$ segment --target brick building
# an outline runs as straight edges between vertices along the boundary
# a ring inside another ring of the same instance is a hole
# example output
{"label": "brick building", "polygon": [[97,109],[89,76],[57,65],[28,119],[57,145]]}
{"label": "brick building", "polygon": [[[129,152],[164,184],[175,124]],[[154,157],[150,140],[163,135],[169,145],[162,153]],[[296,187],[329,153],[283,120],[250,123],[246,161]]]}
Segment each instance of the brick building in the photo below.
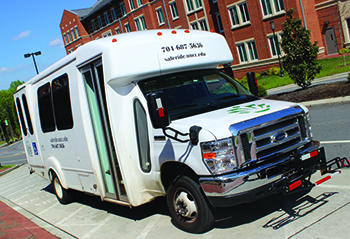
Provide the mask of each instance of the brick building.
{"label": "brick building", "polygon": [[163,29],[167,28],[190,29],[213,31],[224,35],[229,45],[234,58],[232,65],[236,78],[240,78],[250,71],[259,72],[278,65],[278,57],[279,47],[273,35],[270,22],[274,21],[276,35],[280,40],[281,26],[286,17],[285,11],[291,8],[295,9],[294,17],[303,19],[304,24],[311,32],[311,41],[318,41],[320,49],[319,55],[337,54],[343,41],[343,46],[350,47],[350,0],[345,0],[100,0],[90,8],[74,10],[65,10],[61,20],[60,27],[66,50],[68,54],[87,42],[100,38],[132,31],[151,29]]}

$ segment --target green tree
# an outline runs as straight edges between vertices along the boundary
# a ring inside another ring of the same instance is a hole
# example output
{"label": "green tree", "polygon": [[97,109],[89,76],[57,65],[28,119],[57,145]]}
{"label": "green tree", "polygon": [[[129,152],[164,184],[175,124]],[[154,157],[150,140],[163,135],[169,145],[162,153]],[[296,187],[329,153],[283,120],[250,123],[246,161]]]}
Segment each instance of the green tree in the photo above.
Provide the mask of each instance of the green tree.
{"label": "green tree", "polygon": [[[14,136],[20,137],[20,133],[21,134],[17,115],[15,105],[13,94],[16,90],[18,86],[24,83],[25,82],[21,81],[17,80],[17,81],[12,82],[9,89],[7,90],[1,90],[0,93],[0,123],[5,135],[4,135],[7,142],[8,142],[11,137]],[[5,122],[5,121],[7,121],[7,126]]]}
{"label": "green tree", "polygon": [[291,10],[287,10],[287,19],[283,22],[282,27],[283,32],[281,45],[285,55],[283,58],[283,65],[284,69],[288,72],[289,76],[294,82],[294,83],[303,88],[305,88],[311,85],[311,81],[315,78],[316,74],[320,72],[321,67],[316,61],[318,54],[319,47],[317,46],[318,42],[312,43],[310,40],[310,30],[308,30],[302,26],[302,20],[293,17],[294,9],[289,9]]}

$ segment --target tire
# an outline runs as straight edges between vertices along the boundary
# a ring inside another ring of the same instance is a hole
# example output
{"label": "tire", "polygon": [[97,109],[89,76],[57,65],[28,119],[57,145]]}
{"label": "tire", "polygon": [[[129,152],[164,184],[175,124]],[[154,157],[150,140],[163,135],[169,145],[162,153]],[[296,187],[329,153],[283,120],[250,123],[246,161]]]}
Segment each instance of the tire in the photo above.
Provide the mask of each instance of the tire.
{"label": "tire", "polygon": [[174,225],[182,230],[193,233],[201,233],[206,231],[211,228],[214,222],[214,217],[200,189],[200,185],[194,182],[193,180],[186,176],[182,176],[177,180],[172,183],[169,187],[167,191],[167,202],[171,217],[172,217]]}
{"label": "tire", "polygon": [[58,200],[61,204],[67,204],[72,202],[73,200],[73,199],[69,191],[66,189],[62,187],[61,183],[56,174],[53,174],[53,177],[52,182],[55,192],[56,196]]}

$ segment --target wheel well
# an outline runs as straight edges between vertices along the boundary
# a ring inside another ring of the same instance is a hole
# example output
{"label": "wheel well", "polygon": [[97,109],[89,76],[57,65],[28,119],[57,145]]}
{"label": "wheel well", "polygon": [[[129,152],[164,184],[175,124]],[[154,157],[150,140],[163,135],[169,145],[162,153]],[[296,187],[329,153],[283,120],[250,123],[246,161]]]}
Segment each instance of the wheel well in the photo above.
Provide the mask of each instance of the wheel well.
{"label": "wheel well", "polygon": [[199,177],[190,167],[185,164],[177,162],[165,162],[161,167],[161,178],[164,189],[167,190],[169,186],[174,180],[176,177],[183,176],[187,176],[194,180],[196,182],[198,182]]}

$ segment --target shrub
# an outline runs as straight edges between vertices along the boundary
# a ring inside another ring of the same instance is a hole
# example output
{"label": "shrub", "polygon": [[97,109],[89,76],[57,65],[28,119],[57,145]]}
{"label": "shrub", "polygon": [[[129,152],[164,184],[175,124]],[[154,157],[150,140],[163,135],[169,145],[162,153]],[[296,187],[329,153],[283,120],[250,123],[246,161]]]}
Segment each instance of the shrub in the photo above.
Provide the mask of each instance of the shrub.
{"label": "shrub", "polygon": [[[350,53],[350,49],[348,48],[344,48],[344,52],[345,54]],[[343,49],[340,49],[339,52],[339,54],[343,54],[343,50],[342,52]]]}
{"label": "shrub", "polygon": [[278,67],[273,67],[272,69],[271,67],[268,71],[268,75],[279,75],[280,73],[280,68]]}
{"label": "shrub", "polygon": [[263,97],[267,95],[267,91],[266,88],[265,88],[262,86],[258,86],[258,95],[259,97]]}

